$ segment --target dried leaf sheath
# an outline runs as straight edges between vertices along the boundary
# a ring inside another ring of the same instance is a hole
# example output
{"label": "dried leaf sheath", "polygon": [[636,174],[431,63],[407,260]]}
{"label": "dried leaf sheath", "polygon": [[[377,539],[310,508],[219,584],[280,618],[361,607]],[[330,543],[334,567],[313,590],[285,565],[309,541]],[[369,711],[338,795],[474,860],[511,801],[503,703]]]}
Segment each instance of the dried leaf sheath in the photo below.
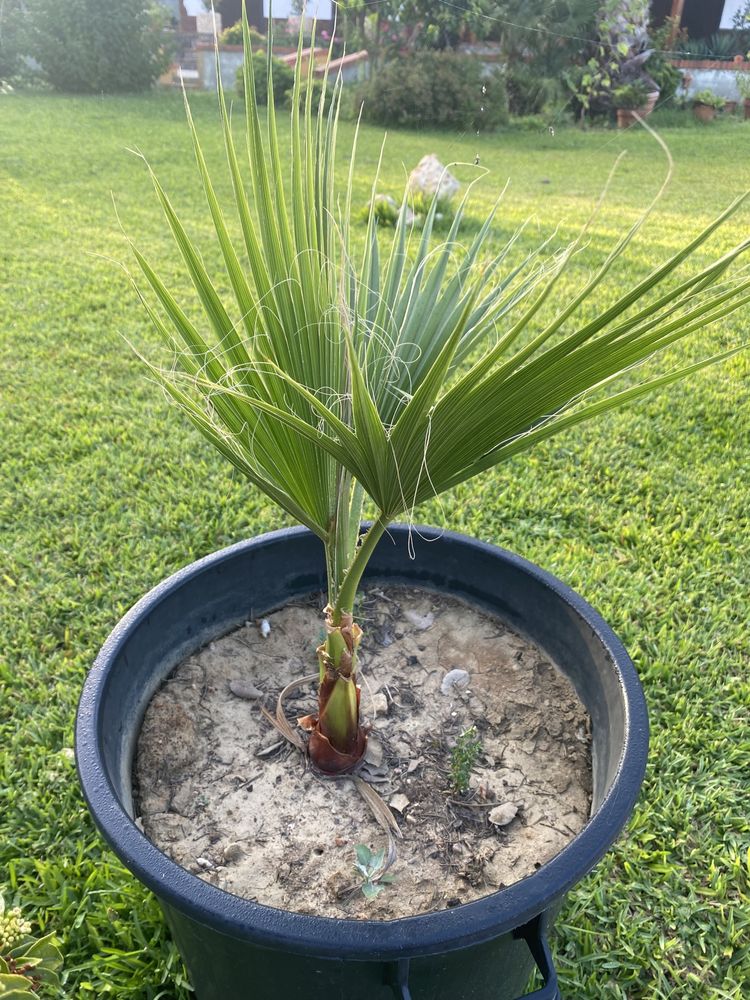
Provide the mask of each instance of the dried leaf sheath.
{"label": "dried leaf sheath", "polygon": [[357,652],[361,639],[361,630],[350,613],[341,613],[338,624],[334,624],[335,610],[329,605],[326,609],[326,639],[317,649],[320,677],[318,714],[299,721],[310,732],[309,749],[310,756],[316,766],[325,773],[343,773],[353,770],[361,760],[366,748],[366,735],[359,721],[360,690],[356,682]]}

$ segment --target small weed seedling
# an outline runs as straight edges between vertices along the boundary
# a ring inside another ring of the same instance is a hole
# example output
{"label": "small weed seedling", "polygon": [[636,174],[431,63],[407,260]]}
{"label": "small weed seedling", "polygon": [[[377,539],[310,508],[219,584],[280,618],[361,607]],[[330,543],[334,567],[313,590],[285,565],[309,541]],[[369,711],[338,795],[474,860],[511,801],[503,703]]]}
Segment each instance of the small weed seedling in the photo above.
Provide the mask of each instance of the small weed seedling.
{"label": "small weed seedling", "polygon": [[369,900],[373,899],[389,884],[394,881],[394,876],[386,873],[386,853],[384,849],[377,852],[372,851],[366,844],[357,844],[355,848],[356,857],[355,868],[362,881],[360,888],[364,896]]}
{"label": "small weed seedling", "polygon": [[451,752],[451,778],[454,789],[459,793],[465,793],[468,789],[471,770],[475,763],[481,751],[481,743],[475,726],[471,726],[459,736],[455,746]]}

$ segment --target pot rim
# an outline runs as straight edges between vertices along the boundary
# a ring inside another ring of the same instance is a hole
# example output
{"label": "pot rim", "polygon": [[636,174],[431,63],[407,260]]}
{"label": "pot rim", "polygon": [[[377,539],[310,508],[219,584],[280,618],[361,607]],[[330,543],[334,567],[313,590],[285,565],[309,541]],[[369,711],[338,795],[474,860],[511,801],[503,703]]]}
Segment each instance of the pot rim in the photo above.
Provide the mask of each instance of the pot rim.
{"label": "pot rim", "polygon": [[[441,953],[488,941],[522,925],[547,909],[592,869],[618,836],[633,809],[644,776],[648,749],[648,717],[644,695],[634,666],[623,645],[603,618],[577,593],[545,570],[505,549],[451,531],[419,527],[419,533],[496,556],[535,578],[584,619],[612,662],[620,685],[624,704],[624,743],[615,776],[603,801],[583,829],[567,846],[530,876],[479,899],[454,908],[386,921],[361,920],[304,915],[245,900],[203,881],[166,856],[142,833],[121,803],[109,775],[102,753],[98,719],[110,672],[130,634],[148,617],[166,596],[197,575],[256,546],[273,545],[310,534],[307,528],[295,527],[265,533],[211,553],[172,574],[144,595],[121,619],[106,640],[84,684],[77,713],[75,738],[77,768],[85,799],[104,838],[127,868],[164,903],[226,934],[263,946],[327,958],[387,960]],[[406,537],[412,526],[394,524],[388,528],[391,535]]]}

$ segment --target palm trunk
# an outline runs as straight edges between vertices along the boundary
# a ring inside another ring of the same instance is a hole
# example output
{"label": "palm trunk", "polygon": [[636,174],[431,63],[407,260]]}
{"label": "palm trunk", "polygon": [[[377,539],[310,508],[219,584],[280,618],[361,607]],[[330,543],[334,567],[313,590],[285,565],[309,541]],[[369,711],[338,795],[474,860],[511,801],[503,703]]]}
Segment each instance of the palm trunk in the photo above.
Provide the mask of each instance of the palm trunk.
{"label": "palm trunk", "polygon": [[[325,608],[326,639],[317,649],[320,677],[317,715],[302,720],[302,724],[310,733],[308,753],[315,767],[324,774],[341,774],[354,770],[364,755],[367,739],[359,718],[360,690],[357,684],[357,653],[362,634],[360,627],[353,619],[352,609],[357,588],[366,564],[385,528],[387,522],[381,518],[373,524],[357,545],[341,582],[330,589],[336,593],[335,603]],[[328,566],[335,565],[338,560],[331,555]]]}
{"label": "palm trunk", "polygon": [[359,710],[360,692],[356,680],[357,652],[361,637],[361,630],[350,613],[340,613],[336,624],[334,609],[329,605],[326,609],[326,639],[317,649],[320,671],[319,701],[317,721],[311,733],[308,748],[311,758],[318,769],[325,773],[335,774],[350,771],[359,763],[365,750],[366,736],[359,722]]}

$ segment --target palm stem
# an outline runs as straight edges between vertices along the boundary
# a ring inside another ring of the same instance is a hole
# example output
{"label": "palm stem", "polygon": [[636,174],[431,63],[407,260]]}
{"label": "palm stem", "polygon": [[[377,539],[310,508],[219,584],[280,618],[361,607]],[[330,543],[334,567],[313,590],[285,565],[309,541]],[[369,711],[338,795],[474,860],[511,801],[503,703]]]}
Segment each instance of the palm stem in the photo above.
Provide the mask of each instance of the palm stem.
{"label": "palm stem", "polygon": [[333,621],[336,625],[341,621],[342,613],[352,613],[356,593],[366,566],[376,546],[386,529],[389,521],[382,513],[372,524],[360,541],[338,594],[338,599],[333,607],[332,616]]}

